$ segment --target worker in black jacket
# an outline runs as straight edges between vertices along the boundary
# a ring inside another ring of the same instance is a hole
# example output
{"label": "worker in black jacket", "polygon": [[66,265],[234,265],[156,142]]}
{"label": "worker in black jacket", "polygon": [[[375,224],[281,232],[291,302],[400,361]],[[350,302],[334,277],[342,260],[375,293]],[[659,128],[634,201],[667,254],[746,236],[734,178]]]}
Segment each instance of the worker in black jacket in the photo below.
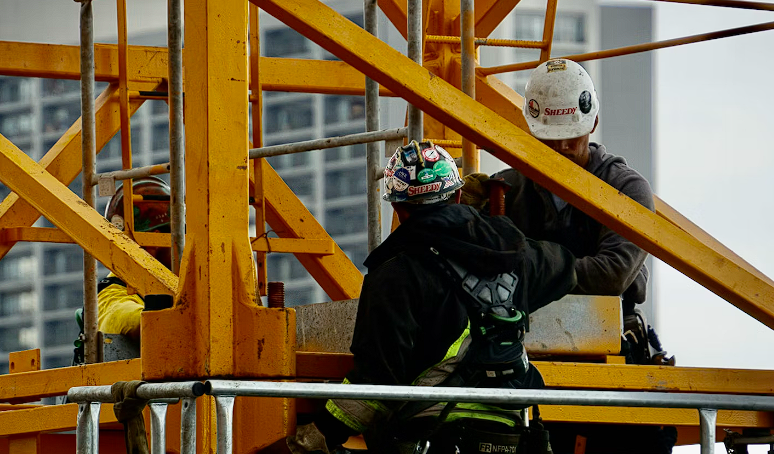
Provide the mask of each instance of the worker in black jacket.
{"label": "worker in black jacket", "polygon": [[[471,328],[469,304],[477,299],[486,307],[486,290],[477,290],[475,295],[464,292],[447,264],[452,263],[470,277],[504,276],[506,290],[497,289],[514,317],[504,319],[526,321],[527,314],[562,297],[576,285],[573,254],[558,244],[527,239],[505,215],[490,218],[465,205],[458,204],[462,182],[453,159],[444,149],[429,142],[413,143],[396,151],[385,170],[385,200],[392,202],[401,224],[365,261],[368,271],[362,287],[352,346],[355,367],[346,377],[345,383],[382,385],[523,387],[541,387],[544,383],[535,368],[527,363],[525,351],[522,357],[524,369],[514,371],[514,367],[485,372],[497,378],[471,383],[468,377],[461,380],[459,371],[481,359],[482,341],[475,338],[481,327]],[[467,452],[465,447],[484,442],[514,446],[518,437],[507,438],[522,426],[518,410],[473,404],[411,406],[387,402],[334,399],[327,402],[326,411],[316,417],[314,423],[300,426],[296,435],[288,438],[288,445],[294,453],[331,452],[351,435],[365,433],[369,452],[412,452],[420,441],[429,443],[431,453]]]}

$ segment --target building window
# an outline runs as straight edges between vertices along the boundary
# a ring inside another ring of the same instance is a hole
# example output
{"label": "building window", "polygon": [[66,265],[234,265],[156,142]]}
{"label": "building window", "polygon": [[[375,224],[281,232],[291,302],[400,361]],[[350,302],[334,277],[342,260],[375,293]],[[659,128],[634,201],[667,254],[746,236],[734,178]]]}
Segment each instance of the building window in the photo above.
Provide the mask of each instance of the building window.
{"label": "building window", "polygon": [[74,318],[71,319],[46,322],[44,326],[44,346],[52,347],[53,346],[63,345],[73,341],[79,335],[79,328]]}
{"label": "building window", "polygon": [[51,285],[47,285],[44,290],[43,300],[45,310],[55,310],[79,307],[83,305],[83,284],[80,282],[74,283],[70,283]]}
{"label": "building window", "polygon": [[34,89],[34,79],[4,77],[0,79],[0,103],[10,103],[25,102],[31,100]]}
{"label": "building window", "polygon": [[265,55],[269,57],[280,57],[295,54],[299,54],[307,52],[309,48],[309,42],[305,37],[294,30],[289,28],[271,30],[266,32],[263,42],[263,47]]}
{"label": "building window", "polygon": [[326,229],[330,235],[344,235],[364,232],[366,229],[366,208],[360,205],[354,206],[335,208],[326,210]]}
{"label": "building window", "polygon": [[585,34],[585,21],[583,15],[579,14],[559,14],[556,19],[554,31],[554,41],[568,43],[583,43],[586,41]]}
{"label": "building window", "polygon": [[296,101],[278,104],[274,104],[266,108],[265,120],[267,133],[272,133],[310,127],[313,125],[313,112],[311,99],[305,99]]}
{"label": "building window", "polygon": [[36,329],[28,325],[26,326],[17,326],[5,328],[0,328],[0,351],[7,352],[18,351],[33,348],[37,342],[37,331]]}
{"label": "building window", "polygon": [[37,273],[37,262],[34,256],[22,255],[15,256],[10,256],[0,260],[0,279],[26,279],[35,276]]}
{"label": "building window", "polygon": [[366,177],[365,166],[325,172],[325,194],[326,198],[331,199],[350,196],[362,195],[366,193]]}
{"label": "building window", "polygon": [[[585,17],[581,14],[573,14],[559,13],[556,17],[554,27],[554,42],[574,43],[585,43]],[[515,16],[515,38],[519,40],[542,41],[545,18],[544,14],[520,14]]]}
{"label": "building window", "polygon": [[[46,356],[44,359],[44,369],[50,369],[64,367],[68,367],[73,365],[72,361],[73,361],[72,355],[58,355],[56,356]],[[74,338],[71,339],[67,338],[67,343],[70,343]]]}
{"label": "building window", "polygon": [[368,255],[367,245],[363,244],[355,244],[347,246],[342,246],[345,253],[350,259],[356,267],[361,270],[365,270],[363,263]]}
{"label": "building window", "polygon": [[54,104],[44,107],[43,112],[43,131],[47,133],[59,132],[63,132],[71,126],[80,116],[80,100],[75,100],[64,104]]}
{"label": "building window", "polygon": [[167,150],[169,147],[169,127],[168,122],[162,122],[153,125],[152,132],[152,150]]}
{"label": "building window", "polygon": [[83,257],[82,250],[78,247],[74,245],[59,247],[60,248],[49,249],[44,252],[44,274],[47,275],[81,271],[83,266]]}
{"label": "building window", "polygon": [[32,291],[23,291],[19,292],[14,292],[0,293],[0,316],[10,316],[24,314],[31,314],[35,309],[35,293]]}
{"label": "building window", "polygon": [[287,307],[294,307],[300,305],[308,304],[312,303],[312,299],[314,294],[313,288],[309,287],[300,287],[302,288],[286,289],[285,294],[285,300]]}
{"label": "building window", "polygon": [[44,97],[53,96],[59,96],[70,93],[78,93],[80,90],[80,81],[76,80],[52,79],[43,79],[42,84],[42,94]]}
{"label": "building window", "polygon": [[34,119],[32,113],[28,111],[24,112],[15,112],[11,114],[4,115],[0,115],[0,134],[1,134],[9,138],[14,138],[18,136],[29,135],[33,129]]}
{"label": "building window", "polygon": [[365,118],[365,111],[364,98],[357,96],[326,96],[324,101],[325,109],[325,120],[326,124],[346,122]]}
{"label": "building window", "polygon": [[312,194],[314,185],[314,175],[310,174],[303,175],[283,178],[285,182],[296,196],[308,196]]}

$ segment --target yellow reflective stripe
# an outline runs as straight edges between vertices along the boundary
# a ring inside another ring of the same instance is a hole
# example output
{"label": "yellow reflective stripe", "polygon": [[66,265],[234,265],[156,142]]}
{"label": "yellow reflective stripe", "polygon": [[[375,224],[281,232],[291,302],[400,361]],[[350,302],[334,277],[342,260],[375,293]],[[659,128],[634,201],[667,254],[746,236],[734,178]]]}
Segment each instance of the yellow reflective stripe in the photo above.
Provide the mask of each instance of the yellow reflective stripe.
{"label": "yellow reflective stripe", "polygon": [[470,324],[469,319],[467,325],[463,331],[459,338],[450,346],[443,360],[444,361],[456,356],[458,353],[463,341],[469,336],[470,332]]}
{"label": "yellow reflective stripe", "polygon": [[328,412],[338,420],[345,424],[350,428],[360,433],[364,432],[366,430],[367,426],[357,419],[358,418],[353,417],[346,412],[339,408],[332,400],[328,400],[325,407]]}
{"label": "yellow reflective stripe", "polygon": [[429,370],[430,370],[446,361],[447,361],[457,356],[462,345],[465,340],[470,334],[470,322],[469,319],[466,327],[458,338],[451,344],[446,353],[443,359],[437,364],[430,367],[421,373],[412,383],[413,386],[420,380],[425,377]]}
{"label": "yellow reflective stripe", "polygon": [[502,423],[510,427],[516,427],[516,422],[508,418],[499,416],[492,414],[488,413],[462,412],[456,412],[452,411],[447,417],[446,422],[451,422],[463,418],[474,419],[487,420]]}

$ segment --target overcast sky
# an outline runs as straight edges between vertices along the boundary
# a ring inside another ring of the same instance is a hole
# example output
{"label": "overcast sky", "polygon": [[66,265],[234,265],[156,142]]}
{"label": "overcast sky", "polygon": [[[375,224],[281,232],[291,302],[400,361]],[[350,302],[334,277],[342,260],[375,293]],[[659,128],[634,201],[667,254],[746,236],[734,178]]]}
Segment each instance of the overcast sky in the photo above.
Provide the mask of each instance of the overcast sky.
{"label": "overcast sky", "polygon": [[[771,197],[774,193],[774,151],[772,147],[774,88],[768,55],[774,47],[774,31],[760,33],[656,51],[655,105],[656,151],[655,190],[660,197],[768,276],[774,275],[774,243],[771,239],[774,223]],[[655,272],[658,296],[657,321],[665,348],[676,353],[680,365],[774,369],[774,332],[661,262],[657,262]],[[657,4],[656,35],[659,40],[774,20],[774,13],[691,5]]]}
{"label": "overcast sky", "polygon": [[[774,31],[760,33],[656,51],[655,104],[656,151],[655,191],[664,200],[768,276],[774,276],[774,215],[772,211],[774,188],[774,153],[772,135],[774,124],[771,108],[774,104],[774,88],[770,55],[774,45]],[[676,354],[679,365],[742,368],[774,369],[774,331],[729,304],[660,261],[656,261],[654,273],[657,284],[657,325],[665,348]],[[660,40],[774,20],[774,13],[691,5],[657,4],[656,37]],[[676,448],[675,453],[699,453],[698,447]],[[757,446],[750,449],[751,453],[768,453],[768,447]],[[715,451],[726,452],[719,444]]]}

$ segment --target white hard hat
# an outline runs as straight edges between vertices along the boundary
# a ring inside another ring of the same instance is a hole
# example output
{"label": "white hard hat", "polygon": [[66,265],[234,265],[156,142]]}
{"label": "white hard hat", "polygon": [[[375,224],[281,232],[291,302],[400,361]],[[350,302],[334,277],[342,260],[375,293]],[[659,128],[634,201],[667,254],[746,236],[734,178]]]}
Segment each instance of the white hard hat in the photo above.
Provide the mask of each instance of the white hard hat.
{"label": "white hard hat", "polygon": [[532,135],[539,139],[555,140],[570,139],[583,136],[592,132],[599,109],[598,99],[592,80],[584,68],[577,63],[566,59],[552,59],[543,63],[534,70],[526,86],[523,113]]}

